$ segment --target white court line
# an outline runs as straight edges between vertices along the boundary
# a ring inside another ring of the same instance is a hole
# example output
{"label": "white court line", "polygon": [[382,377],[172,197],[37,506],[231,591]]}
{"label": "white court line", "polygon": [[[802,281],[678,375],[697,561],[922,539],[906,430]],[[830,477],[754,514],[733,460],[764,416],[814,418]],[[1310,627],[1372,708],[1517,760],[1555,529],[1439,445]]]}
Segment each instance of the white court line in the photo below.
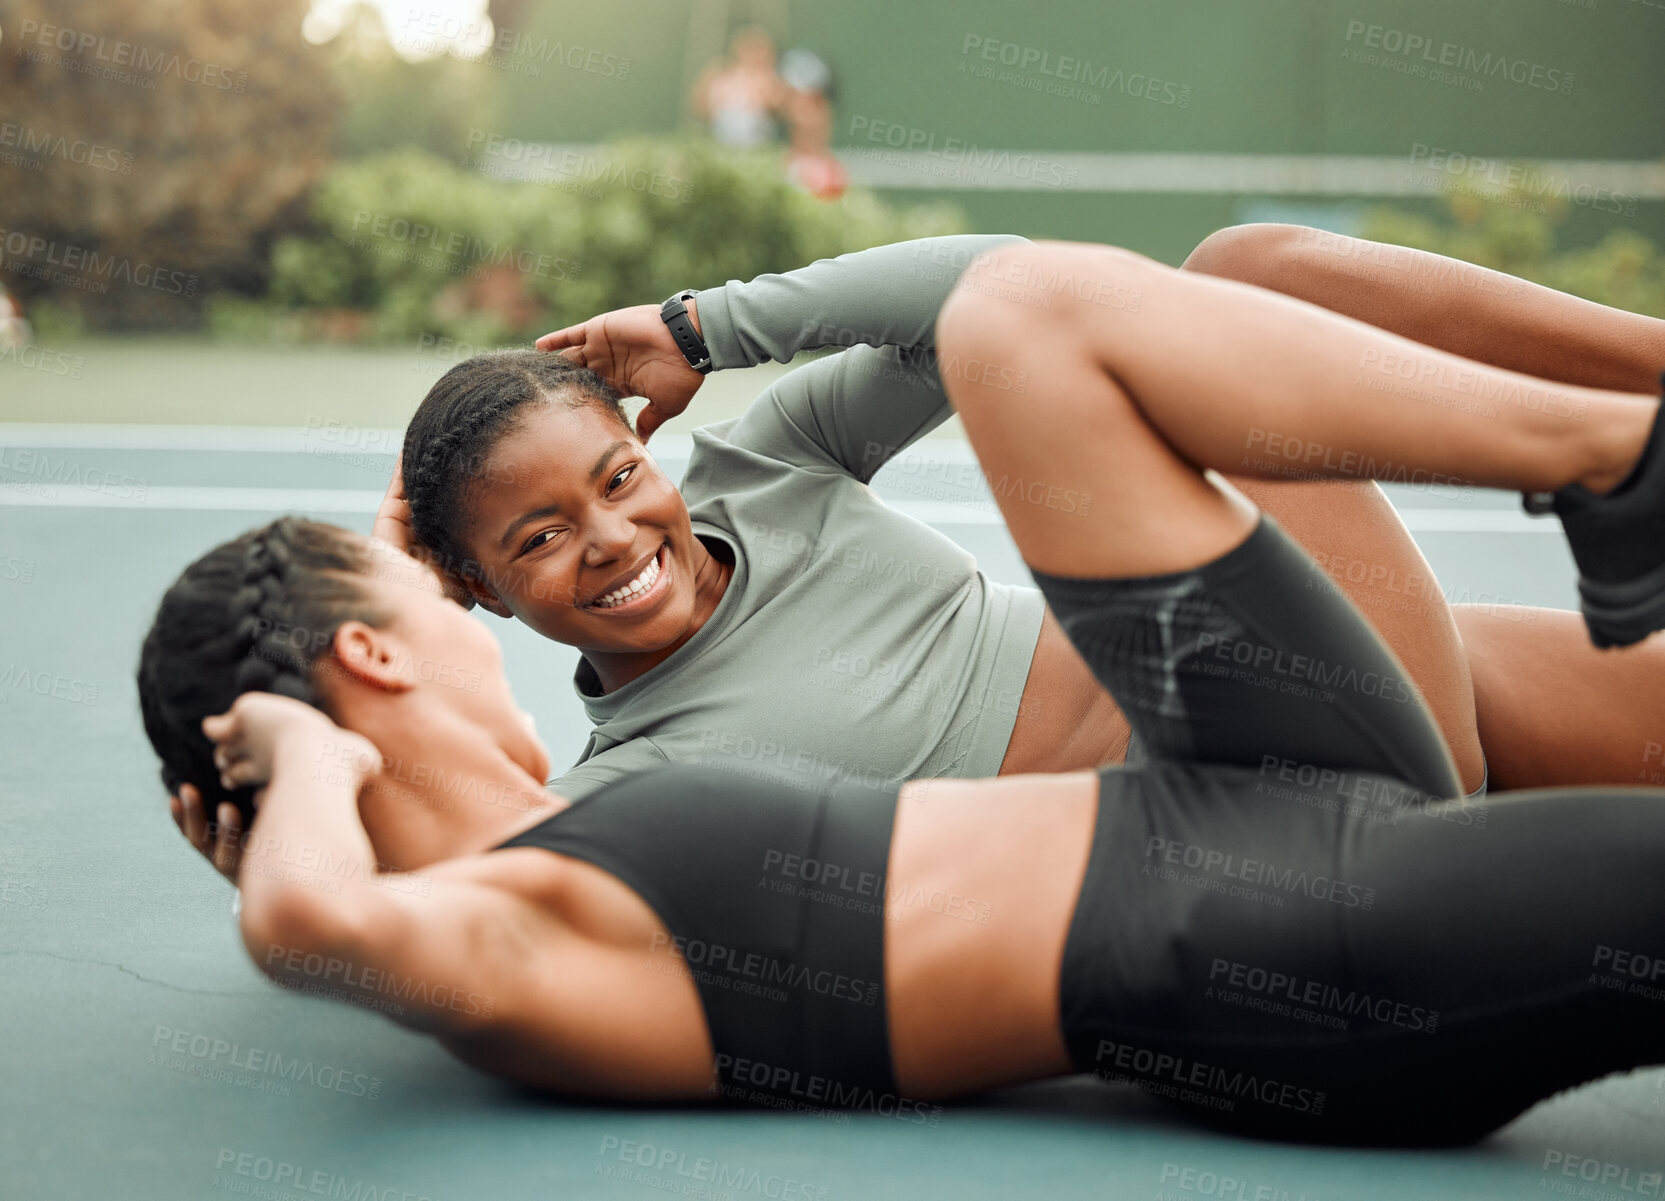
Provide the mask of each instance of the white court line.
{"label": "white court line", "polygon": [[[0,423],[0,446],[63,449],[220,451],[304,451],[308,441],[304,430],[294,425],[281,427],[188,425]],[[403,431],[367,429],[361,432],[375,445],[390,445],[380,439],[393,438],[391,445],[398,445]]]}
{"label": "white court line", "polygon": [[1395,509],[1406,528],[1413,532],[1485,533],[1546,533],[1562,535],[1560,520],[1531,516],[1519,509],[1464,509],[1404,507]]}
{"label": "white court line", "polygon": [[[107,424],[0,423],[0,447],[93,450],[308,453],[328,456],[373,453],[393,454],[403,444],[403,429],[347,426],[338,432],[292,426],[250,426]],[[661,433],[654,436],[649,448],[667,458],[687,458],[693,447],[689,434]]]}
{"label": "white court line", "polygon": [[[840,147],[837,152],[855,182],[880,189],[989,190],[1199,195],[1435,196],[1468,183],[1461,173],[1431,169],[1407,156],[1044,152],[971,148],[958,155],[877,145]],[[1487,162],[1503,167],[1532,162],[1526,182],[1554,192],[1577,189],[1603,189],[1611,196],[1653,200],[1665,197],[1665,166],[1650,160],[1577,160],[1537,161],[1501,156],[1470,156],[1464,161]]]}
{"label": "white court line", "polygon": [[[111,509],[156,511],[317,512],[373,515],[384,494],[379,490],[123,485],[126,496],[83,487],[0,481],[0,507]],[[1414,532],[1469,533],[1561,533],[1559,521],[1533,518],[1515,509],[1404,508],[1397,511],[1408,529]],[[899,512],[931,525],[1001,526],[1005,523],[990,498],[984,505],[886,498],[885,503]]]}
{"label": "white court line", "polygon": [[[1059,193],[1213,194],[1352,196],[1433,196],[1465,183],[1466,167],[1485,163],[1487,170],[1530,164],[1525,186],[1556,192],[1585,188],[1638,199],[1665,199],[1665,165],[1655,160],[1533,160],[1528,156],[1443,154],[1440,170],[1417,158],[1414,145],[1407,154],[1389,155],[1079,152],[980,147],[944,136],[941,148],[912,149],[858,139],[833,150],[858,185],[892,189],[1049,191]],[[477,170],[486,175],[548,182],[581,182],[587,164],[609,160],[609,150],[602,145],[528,143],[514,158],[502,151],[481,153]]]}
{"label": "white court line", "polygon": [[154,486],[122,483],[120,493],[77,486],[0,481],[0,507],[112,509],[156,511],[230,511],[271,512],[294,511],[374,514],[383,498],[383,490],[309,489],[193,486]]}
{"label": "white court line", "polygon": [[[0,423],[0,447],[96,450],[311,453],[327,458],[353,454],[356,446],[294,427],[235,427],[195,425]],[[368,490],[135,485],[125,490],[143,495],[119,496],[67,485],[37,484],[25,481],[0,482],[0,507],[38,507],[269,512],[296,510],[343,513],[375,513],[382,493]],[[1413,532],[1486,533],[1560,533],[1559,522],[1532,518],[1517,509],[1396,507],[1403,522]],[[933,477],[937,464],[970,464],[976,461],[969,445],[960,439],[930,439],[897,455],[876,477],[880,487],[916,476]],[[991,497],[971,504],[887,498],[889,506],[929,524],[1003,525]],[[660,433],[649,446],[666,463],[686,462],[693,449],[690,434]],[[356,442],[359,454],[368,446],[393,447],[403,438],[401,430],[362,428],[341,435]]]}

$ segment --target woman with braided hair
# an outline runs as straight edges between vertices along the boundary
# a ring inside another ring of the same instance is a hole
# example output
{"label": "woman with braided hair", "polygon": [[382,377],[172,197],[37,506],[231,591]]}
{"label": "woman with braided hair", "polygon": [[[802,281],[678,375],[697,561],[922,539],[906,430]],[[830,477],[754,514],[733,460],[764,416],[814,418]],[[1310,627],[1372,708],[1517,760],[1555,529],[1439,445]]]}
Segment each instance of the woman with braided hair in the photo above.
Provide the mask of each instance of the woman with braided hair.
{"label": "woman with braided hair", "polygon": [[[1346,453],[1321,469],[1345,477],[1386,461],[1546,497],[1561,516],[1585,584],[1591,634],[1624,645],[1665,624],[1665,425],[1652,395],[1547,382],[1462,359],[1261,290],[1185,275],[1109,247],[1008,246],[976,260],[939,323],[944,356],[978,352],[1038,374],[1021,408],[996,377],[947,376],[947,390],[984,467],[1095,494],[1089,514],[999,496],[1015,542],[1075,647],[1120,705],[1153,760],[1078,773],[803,786],[682,765],[633,774],[574,802],[541,787],[548,760],[510,698],[495,640],[409,555],[342,530],[287,519],[208,553],[164,597],[139,669],[146,722],[169,780],[251,796],[255,818],[243,865],[242,936],[253,959],[273,980],[381,1009],[476,1066],[540,1088],[589,1097],[851,1107],[931,1122],[936,1102],[1013,1082],[1081,1072],[1134,1082],[1232,1131],[1314,1141],[1426,1146],[1476,1140],[1556,1090],[1665,1058],[1665,1025],[1614,959],[1665,952],[1665,789],[1530,790],[1498,797],[1477,826],[1441,736],[1417,694],[1383,687],[1401,672],[1391,653],[1307,554],[1217,474],[1255,428],[1322,442]],[[1355,364],[1381,353],[1412,354],[1447,390],[1526,398],[1486,412],[1371,388]],[[218,713],[254,654],[287,645],[277,681],[302,664],[317,703],[247,691]],[[1062,270],[1145,298],[1136,318],[1111,323],[1045,287]],[[1297,982],[1315,1010],[1243,1003],[1237,973]],[[478,690],[448,689],[411,665],[440,661],[478,676]],[[1217,646],[1249,648],[1238,669],[1219,672]],[[992,277],[1030,281],[997,294],[979,286]],[[199,722],[214,751],[180,740]]]}
{"label": "woman with braided hair", "polygon": [[[224,544],[192,565],[168,592],[161,614],[144,641],[138,678],[141,711],[147,734],[161,755],[163,780],[171,792],[185,792],[195,807],[233,805],[245,829],[254,815],[252,791],[221,788],[212,743],[200,727],[204,715],[223,712],[246,693],[271,693],[329,713],[332,690],[345,669],[334,647],[344,625],[384,628],[409,603],[408,588],[426,592],[436,584],[427,569],[412,570],[405,555],[391,555],[348,530],[287,516]],[[387,653],[379,666],[457,692],[458,707],[488,726],[505,719],[524,732],[514,751],[527,768],[546,762],[519,713],[499,691],[481,689],[479,676],[430,671],[433,662]],[[496,645],[489,632],[468,619],[447,630],[468,646]]]}
{"label": "woman with braided hair", "polygon": [[[139,691],[142,716],[152,744],[178,747],[175,758],[164,759],[163,778],[171,793],[188,781],[205,781],[212,792],[212,747],[195,718],[180,722],[179,713],[223,712],[236,697],[248,692],[270,692],[317,707],[320,698],[314,680],[321,640],[348,615],[380,622],[385,616],[365,607],[355,579],[367,563],[362,554],[325,527],[294,518],[283,518],[221,547],[198,563],[169,594],[178,623],[154,625],[143,649]],[[246,794],[239,809],[244,825],[253,817]],[[167,707],[157,703],[162,696],[174,698]]]}
{"label": "woman with braided hair", "polygon": [[[960,270],[977,253],[1015,240],[980,236],[902,243],[710,290],[678,302],[716,369],[787,359],[808,346],[844,348],[778,379],[739,418],[698,429],[680,492],[645,449],[653,430],[689,404],[703,381],[654,305],[612,312],[539,341],[543,350],[489,353],[458,365],[435,384],[408,427],[401,471],[377,527],[385,538],[438,555],[469,600],[583,652],[573,684],[595,727],[579,762],[550,783],[573,797],[648,766],[693,762],[786,779],[968,777],[1080,769],[1138,754],[1126,719],[1083,662],[1037,590],[993,583],[950,538],[880,502],[866,484],[885,462],[900,458],[918,491],[965,495],[961,480],[907,458],[907,447],[950,415],[944,380],[988,377],[1021,407],[1039,384],[1035,372],[971,352],[944,362],[934,348],[936,314]],[[1447,604],[1430,569],[1378,488],[1367,482],[1303,481],[1311,467],[1279,444],[1242,447],[1233,483],[1274,516],[1363,611],[1403,665],[1394,687],[1420,693],[1444,735],[1466,792],[1483,790],[1487,769],[1506,787],[1636,780],[1665,708],[1665,642],[1606,657],[1591,648],[1575,613]],[[1641,390],[1665,354],[1665,325],[1425,254],[1382,265],[1387,248],[1278,226],[1213,237],[1192,256],[1195,271],[1244,276],[1317,299],[1436,346],[1459,339],[1470,356],[1574,383]],[[212,830],[189,796],[174,804],[189,837],[230,872],[240,829],[233,819]],[[1066,493],[1016,473],[988,479],[992,491],[1090,516],[1094,490]],[[1135,320],[1143,299],[1112,289],[1091,298],[1104,321]],[[651,399],[632,431],[610,382]],[[1252,459],[1275,478],[1253,479]]]}

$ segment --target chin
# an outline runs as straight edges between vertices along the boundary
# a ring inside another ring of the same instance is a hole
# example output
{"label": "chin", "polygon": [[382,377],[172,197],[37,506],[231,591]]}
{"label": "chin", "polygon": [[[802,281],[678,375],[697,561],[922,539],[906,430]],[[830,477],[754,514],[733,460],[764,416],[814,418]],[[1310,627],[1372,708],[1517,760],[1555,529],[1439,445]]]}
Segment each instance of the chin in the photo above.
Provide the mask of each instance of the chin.
{"label": "chin", "polygon": [[666,609],[627,633],[622,631],[606,644],[599,645],[592,643],[599,650],[605,650],[614,654],[647,654],[659,651],[674,644],[686,634],[692,614],[692,605],[673,601]]}

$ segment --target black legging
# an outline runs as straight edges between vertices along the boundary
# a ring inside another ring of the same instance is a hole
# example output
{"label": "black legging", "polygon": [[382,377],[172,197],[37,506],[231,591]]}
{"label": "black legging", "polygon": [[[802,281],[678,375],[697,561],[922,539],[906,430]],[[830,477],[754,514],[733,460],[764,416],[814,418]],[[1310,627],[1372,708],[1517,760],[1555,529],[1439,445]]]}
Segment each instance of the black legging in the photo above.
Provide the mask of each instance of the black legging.
{"label": "black legging", "polygon": [[1078,649],[1122,706],[1153,763],[1102,772],[1098,828],[1062,971],[1064,1032],[1080,1069],[1136,1082],[1232,1130],[1307,1140],[1440,1145],[1477,1139],[1554,1092],[1614,1071],[1665,1061],[1665,789],[1557,789],[1497,794],[1484,804],[1439,800],[1461,791],[1437,729],[1393,656],[1311,559],[1266,518],[1243,546],[1197,571],[1129,581],[1035,578]]}

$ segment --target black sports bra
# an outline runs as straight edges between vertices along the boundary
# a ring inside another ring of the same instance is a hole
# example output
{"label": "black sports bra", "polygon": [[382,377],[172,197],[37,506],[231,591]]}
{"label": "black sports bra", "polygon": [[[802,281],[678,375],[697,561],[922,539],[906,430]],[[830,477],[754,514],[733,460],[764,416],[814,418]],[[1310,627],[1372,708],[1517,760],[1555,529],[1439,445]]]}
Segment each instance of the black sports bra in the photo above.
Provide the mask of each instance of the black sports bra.
{"label": "black sports bra", "polygon": [[899,787],[840,782],[812,789],[711,768],[673,766],[635,774],[602,788],[499,847],[537,846],[594,864],[635,890],[663,921],[684,969],[695,980],[709,1028],[724,1096],[728,1100],[889,1111],[897,1096],[888,1041],[884,979],[884,885]]}

